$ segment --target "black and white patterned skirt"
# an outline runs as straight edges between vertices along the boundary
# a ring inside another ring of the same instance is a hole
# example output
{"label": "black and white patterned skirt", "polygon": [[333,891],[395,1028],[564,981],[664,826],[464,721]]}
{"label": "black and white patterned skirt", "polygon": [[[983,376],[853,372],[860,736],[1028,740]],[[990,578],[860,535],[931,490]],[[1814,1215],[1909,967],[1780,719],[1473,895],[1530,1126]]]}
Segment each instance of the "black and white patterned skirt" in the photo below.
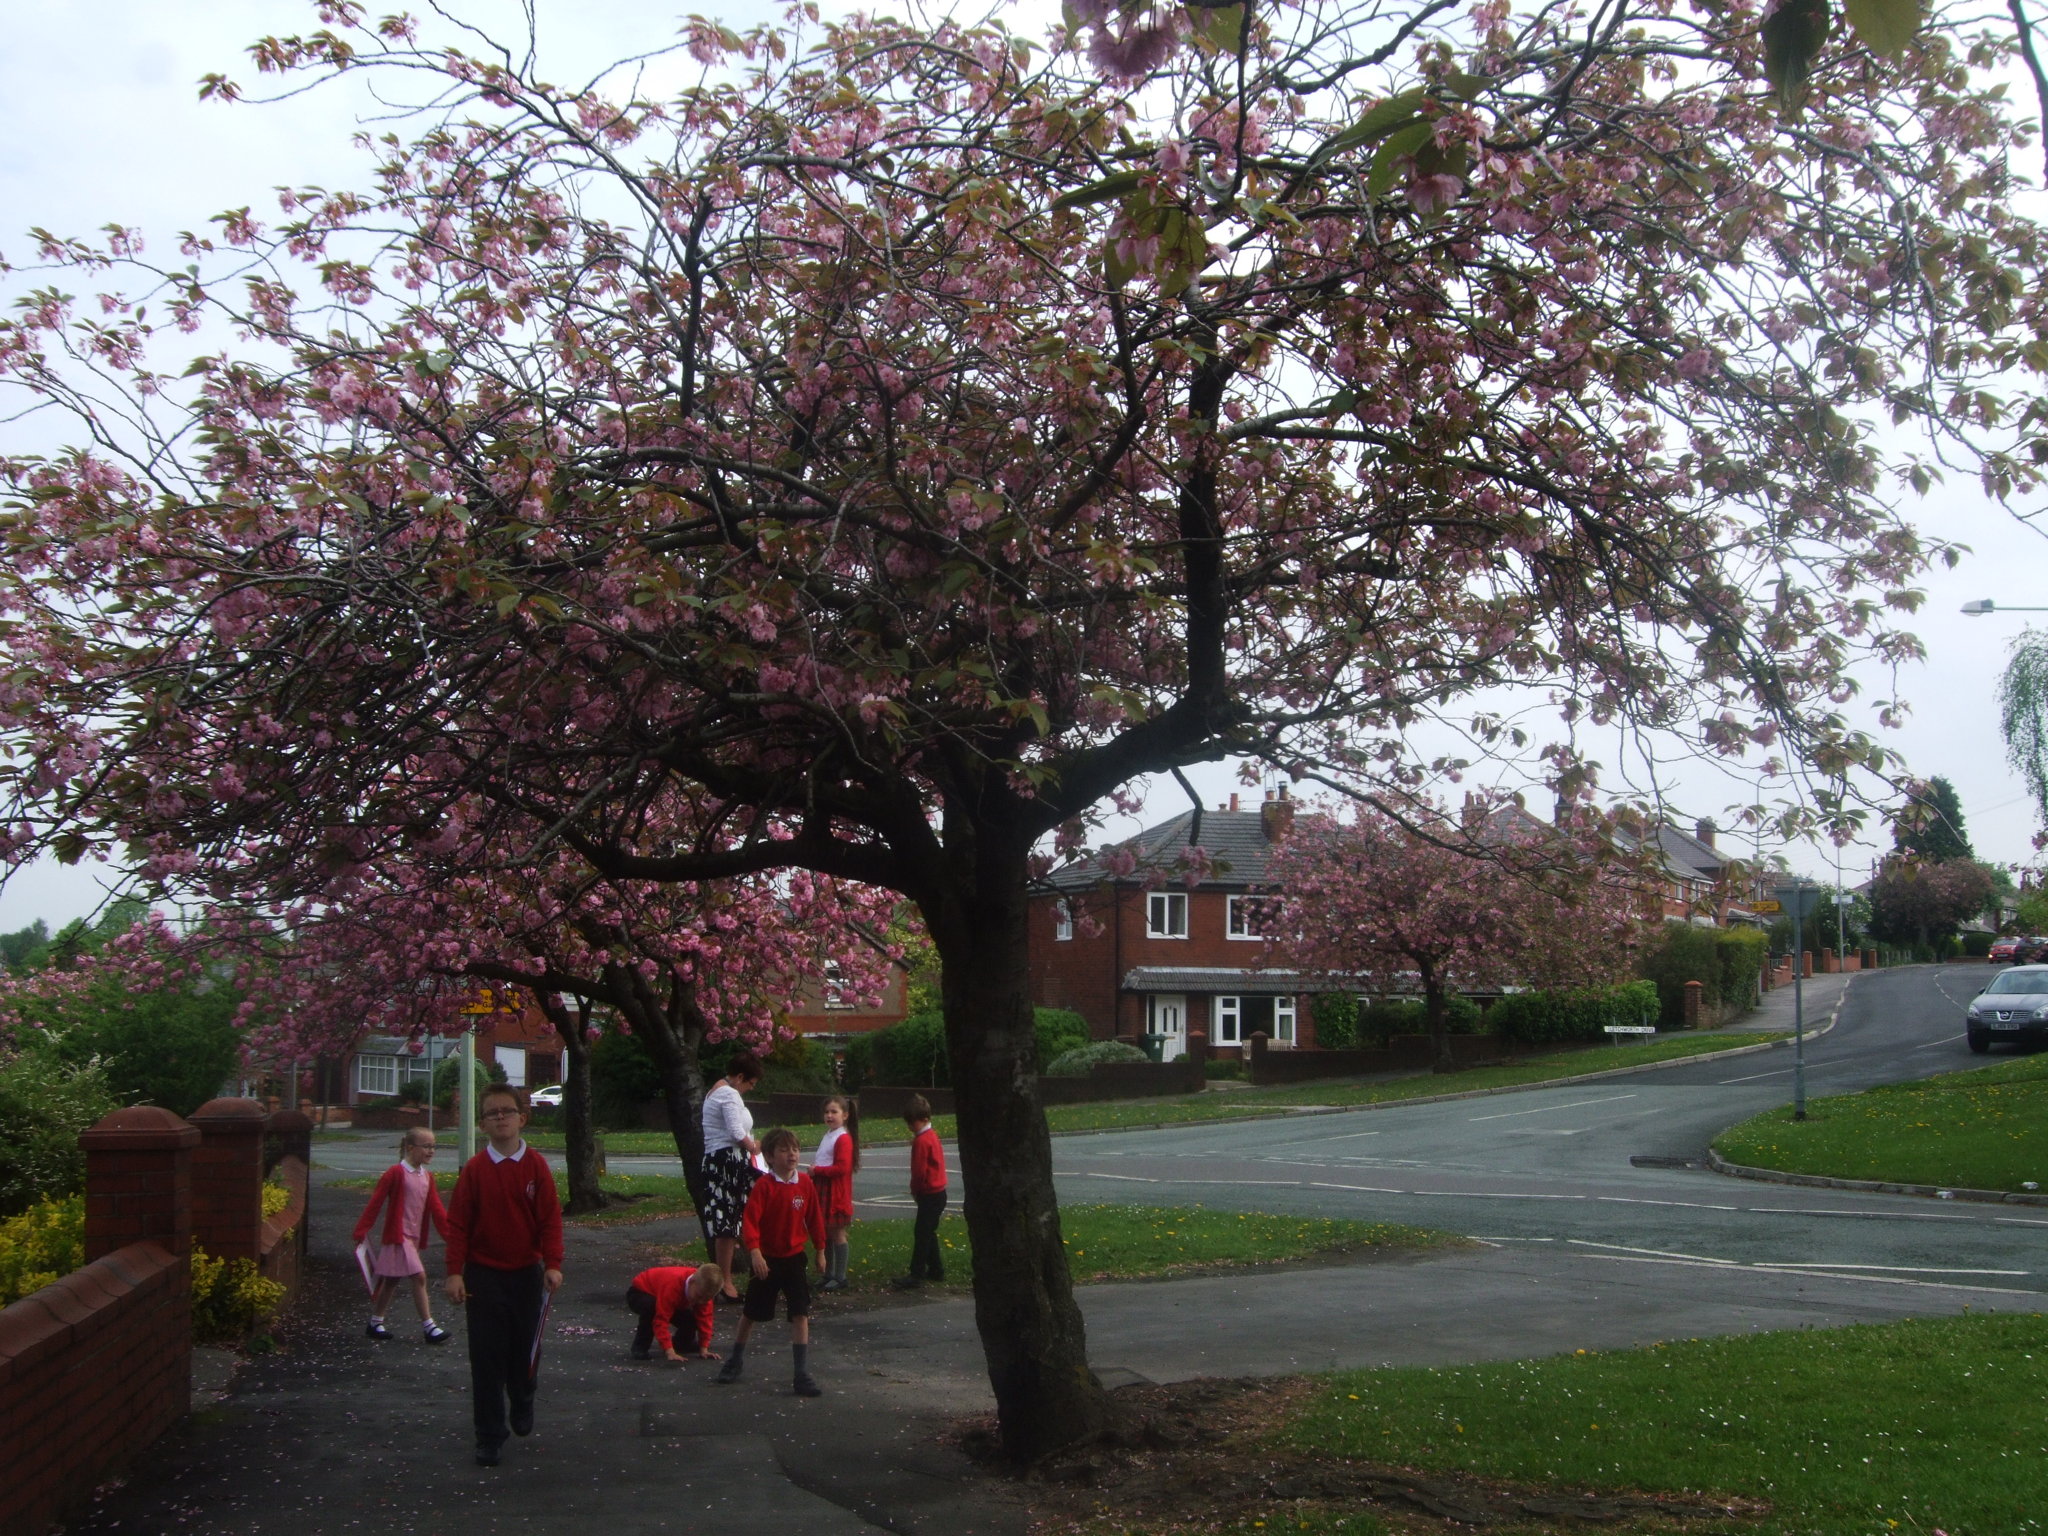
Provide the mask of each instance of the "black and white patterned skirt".
{"label": "black and white patterned skirt", "polygon": [[743,1206],[759,1173],[752,1166],[745,1151],[738,1147],[726,1147],[705,1155],[703,1169],[706,1190],[705,1209],[699,1213],[707,1238],[735,1237],[739,1234]]}

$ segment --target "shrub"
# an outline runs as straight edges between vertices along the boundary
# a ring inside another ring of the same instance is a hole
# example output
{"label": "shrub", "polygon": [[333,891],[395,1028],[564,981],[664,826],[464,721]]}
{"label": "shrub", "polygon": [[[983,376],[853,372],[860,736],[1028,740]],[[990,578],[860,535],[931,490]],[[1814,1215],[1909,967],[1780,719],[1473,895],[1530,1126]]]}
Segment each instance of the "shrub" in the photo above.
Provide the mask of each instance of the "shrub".
{"label": "shrub", "polygon": [[1206,1080],[1242,1080],[1245,1074],[1243,1062],[1239,1059],[1220,1057],[1211,1057],[1204,1062],[1204,1074]]}
{"label": "shrub", "polygon": [[1725,1008],[1746,1008],[1754,1002],[1759,984],[1762,966],[1769,947],[1766,934],[1750,927],[1717,931],[1715,939],[1718,1002]]}
{"label": "shrub", "polygon": [[946,1050],[942,1011],[930,1009],[914,1014],[889,1029],[878,1032],[872,1037],[874,1081],[894,1086],[950,1086],[950,1061]]}
{"label": "shrub", "polygon": [[597,1125],[607,1130],[639,1129],[641,1105],[662,1095],[660,1072],[651,1054],[638,1038],[622,1031],[606,1031],[592,1045],[590,1053],[592,1088],[592,1116]]}
{"label": "shrub", "polygon": [[[1396,1035],[1419,1035],[1428,1033],[1426,1004],[1420,999],[1379,999],[1358,1014],[1357,1035],[1360,1041],[1382,1046]],[[1454,995],[1446,1000],[1446,1022],[1450,1034],[1472,1034],[1480,1032],[1483,1024],[1483,1012],[1472,999]]]}
{"label": "shrub", "polygon": [[424,1106],[428,1096],[428,1083],[422,1078],[408,1078],[399,1085],[395,1096],[397,1103],[403,1106]]}
{"label": "shrub", "polygon": [[781,1038],[763,1058],[763,1074],[760,1090],[769,1093],[830,1093],[835,1087],[832,1052],[820,1042],[798,1035]]}
{"label": "shrub", "polygon": [[1527,991],[1504,996],[1493,1005],[1488,1016],[1492,1031],[1499,1038],[1528,1043],[1544,1043],[1601,1040],[1607,1024],[1636,1025],[1656,1017],[1660,998],[1653,982],[1637,981],[1610,987]]}
{"label": "shrub", "polygon": [[1316,1042],[1319,1047],[1329,1049],[1346,1049],[1356,1046],[1359,1032],[1358,998],[1347,991],[1320,994],[1313,999],[1312,1012]]}
{"label": "shrub", "polygon": [[43,1199],[27,1210],[0,1222],[0,1306],[8,1305],[83,1266],[84,1195],[76,1194],[60,1199]]}
{"label": "shrub", "polygon": [[1083,1016],[1070,1010],[1040,1008],[1033,1010],[1038,1063],[1041,1069],[1068,1052],[1089,1044],[1089,1028]]}
{"label": "shrub", "polygon": [[[450,1054],[436,1066],[432,1080],[434,1101],[437,1108],[445,1110],[455,1109],[461,1058],[459,1054]],[[475,1063],[476,1090],[479,1095],[492,1084],[508,1081],[502,1066],[495,1062],[487,1062],[479,1058]]]}
{"label": "shrub", "polygon": [[285,1285],[264,1277],[255,1261],[246,1257],[228,1261],[213,1257],[194,1243],[191,1266],[191,1297],[194,1340],[209,1343],[237,1343],[269,1318],[287,1294]]}
{"label": "shrub", "polygon": [[1045,1075],[1059,1077],[1084,1077],[1098,1064],[1122,1062],[1146,1062],[1151,1060],[1143,1050],[1116,1040],[1095,1042],[1069,1050],[1051,1062],[1045,1069]]}
{"label": "shrub", "polygon": [[116,1107],[116,1100],[99,1063],[69,1064],[39,1048],[0,1058],[0,1217],[22,1213],[46,1199],[61,1199],[83,1190],[84,1158],[76,1137]]}
{"label": "shrub", "polygon": [[1660,999],[1660,1021],[1664,1027],[1675,1028],[1683,1023],[1683,1000],[1685,983],[1696,980],[1702,983],[1701,1003],[1708,1009],[1719,1005],[1721,973],[1715,931],[1674,920],[1667,922],[1661,941],[1639,959],[1640,976],[1655,983]]}
{"label": "shrub", "polygon": [[1962,934],[1963,954],[1975,958],[1987,957],[1993,940],[1993,935],[1987,932],[1974,931]]}

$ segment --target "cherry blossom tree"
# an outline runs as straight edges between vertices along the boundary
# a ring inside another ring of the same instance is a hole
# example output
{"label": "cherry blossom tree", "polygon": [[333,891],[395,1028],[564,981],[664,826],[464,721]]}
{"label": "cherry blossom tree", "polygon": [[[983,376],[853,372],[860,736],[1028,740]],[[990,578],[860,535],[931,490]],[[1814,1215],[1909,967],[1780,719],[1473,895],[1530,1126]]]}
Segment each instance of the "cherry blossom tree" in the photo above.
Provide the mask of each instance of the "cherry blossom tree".
{"label": "cherry blossom tree", "polygon": [[1933,940],[1953,935],[1961,923],[1987,913],[1997,892],[1993,869],[1970,858],[1930,862],[1897,853],[1884,861],[1869,886],[1872,934],[1888,942],[1928,946]]}
{"label": "cherry blossom tree", "polygon": [[1420,993],[1439,1071],[1453,1067],[1446,1004],[1458,991],[1504,986],[1587,986],[1626,977],[1645,915],[1645,882],[1596,826],[1567,833],[1543,827],[1513,807],[1472,801],[1456,817],[1439,808],[1411,807],[1400,818],[1363,804],[1346,820],[1325,813],[1298,816],[1268,866],[1274,912],[1264,920],[1272,963],[1382,994]]}
{"label": "cherry blossom tree", "polygon": [[[1140,776],[1232,754],[1397,798],[1446,765],[1406,745],[1432,719],[1489,753],[1527,756],[1568,801],[1593,786],[1574,728],[1635,721],[1715,754],[1793,753],[1836,781],[1890,762],[1844,715],[1857,661],[1916,653],[1894,620],[1936,544],[1891,506],[1951,466],[2007,496],[2039,485],[2042,231],[2012,206],[2009,156],[2028,139],[1996,94],[2006,44],[1936,15],[1887,63],[1845,31],[1802,53],[1802,116],[1787,125],[1750,0],[1626,0],[1595,13],[1506,1],[1078,10],[1042,47],[987,26],[806,19],[742,35],[692,20],[679,47],[582,86],[554,87],[524,56],[329,0],[320,31],[261,41],[255,64],[290,90],[367,74],[386,108],[364,190],[288,189],[277,224],[241,208],[154,263],[137,232],[39,237],[0,340],[0,374],[32,416],[4,460],[8,850],[132,854],[154,880],[234,878],[284,904],[441,837],[452,806],[512,865],[568,849],[611,880],[685,884],[797,868],[897,891],[918,904],[940,957],[981,1328],[1006,1445],[1027,1460],[1106,1425],[1064,1256],[1032,1060],[1024,898],[1045,838],[1066,849]],[[734,807],[736,836],[678,843],[648,810],[679,790]],[[1547,732],[1498,706],[1518,688],[1561,719]]]}

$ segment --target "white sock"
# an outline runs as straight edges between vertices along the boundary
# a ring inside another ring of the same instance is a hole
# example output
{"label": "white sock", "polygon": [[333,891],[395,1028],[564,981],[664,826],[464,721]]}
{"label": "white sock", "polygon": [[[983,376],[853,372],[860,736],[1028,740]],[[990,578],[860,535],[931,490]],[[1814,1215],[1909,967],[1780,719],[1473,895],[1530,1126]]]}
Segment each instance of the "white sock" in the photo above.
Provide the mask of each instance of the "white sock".
{"label": "white sock", "polygon": [[370,1317],[369,1322],[374,1325],[381,1325],[384,1321],[384,1317],[379,1314],[374,1314]]}

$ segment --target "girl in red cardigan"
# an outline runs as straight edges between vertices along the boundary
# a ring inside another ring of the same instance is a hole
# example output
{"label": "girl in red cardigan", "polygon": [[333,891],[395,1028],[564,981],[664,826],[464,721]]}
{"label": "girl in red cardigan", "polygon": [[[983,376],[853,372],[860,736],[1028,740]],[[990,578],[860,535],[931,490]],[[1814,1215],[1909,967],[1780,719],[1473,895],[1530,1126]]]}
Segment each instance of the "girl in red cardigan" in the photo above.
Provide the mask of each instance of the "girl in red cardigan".
{"label": "girl in red cardigan", "polygon": [[[434,1133],[420,1126],[409,1129],[400,1143],[401,1160],[382,1175],[355,1227],[353,1240],[364,1247],[365,1274],[375,1277],[372,1289],[372,1313],[366,1330],[369,1337],[383,1341],[392,1337],[384,1322],[385,1307],[401,1281],[409,1282],[426,1343],[440,1344],[450,1336],[432,1318],[424,1265],[418,1252],[436,1226],[446,1235],[446,1214],[428,1167],[436,1150]],[[380,1207],[386,1211],[380,1239],[366,1243]]]}
{"label": "girl in red cardigan", "polygon": [[853,1218],[853,1177],[859,1166],[857,1110],[849,1097],[836,1095],[826,1098],[822,1114],[827,1128],[816,1149],[811,1175],[821,1206],[826,1234],[827,1273],[820,1290],[830,1292],[846,1289],[849,1248],[847,1233]]}

